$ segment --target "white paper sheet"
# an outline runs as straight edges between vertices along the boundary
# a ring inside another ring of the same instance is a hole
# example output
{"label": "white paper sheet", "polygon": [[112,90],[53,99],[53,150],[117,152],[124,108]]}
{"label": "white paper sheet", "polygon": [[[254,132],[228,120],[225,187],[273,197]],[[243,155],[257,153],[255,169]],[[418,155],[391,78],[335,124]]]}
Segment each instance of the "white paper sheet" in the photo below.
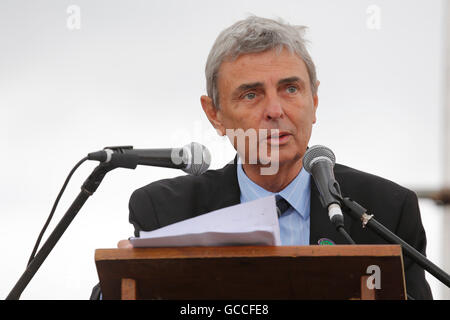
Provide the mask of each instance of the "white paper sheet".
{"label": "white paper sheet", "polygon": [[140,232],[140,237],[129,239],[134,247],[168,247],[191,246],[215,246],[238,245],[281,245],[279,226],[274,196],[268,197],[218,210],[189,219],[149,232]]}

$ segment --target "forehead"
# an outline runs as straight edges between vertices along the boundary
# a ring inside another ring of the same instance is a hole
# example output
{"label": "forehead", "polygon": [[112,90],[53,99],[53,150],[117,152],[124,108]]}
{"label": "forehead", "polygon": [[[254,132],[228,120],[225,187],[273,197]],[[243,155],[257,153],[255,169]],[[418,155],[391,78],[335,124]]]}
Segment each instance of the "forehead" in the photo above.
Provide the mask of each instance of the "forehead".
{"label": "forehead", "polygon": [[218,82],[219,88],[224,89],[233,89],[228,87],[238,86],[242,83],[252,82],[275,83],[281,79],[296,76],[305,81],[303,82],[309,82],[309,78],[306,66],[303,60],[297,54],[293,53],[286,49],[279,51],[273,49],[266,52],[245,54],[240,56],[236,59],[223,62],[219,69]]}

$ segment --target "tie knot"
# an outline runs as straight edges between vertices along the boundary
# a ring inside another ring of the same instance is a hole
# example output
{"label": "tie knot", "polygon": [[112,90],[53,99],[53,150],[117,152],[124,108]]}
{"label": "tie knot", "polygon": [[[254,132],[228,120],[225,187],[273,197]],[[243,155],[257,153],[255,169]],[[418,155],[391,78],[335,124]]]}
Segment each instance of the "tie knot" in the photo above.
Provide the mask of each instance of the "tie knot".
{"label": "tie knot", "polygon": [[278,217],[282,216],[291,206],[290,205],[284,198],[280,197],[276,200],[276,202]]}

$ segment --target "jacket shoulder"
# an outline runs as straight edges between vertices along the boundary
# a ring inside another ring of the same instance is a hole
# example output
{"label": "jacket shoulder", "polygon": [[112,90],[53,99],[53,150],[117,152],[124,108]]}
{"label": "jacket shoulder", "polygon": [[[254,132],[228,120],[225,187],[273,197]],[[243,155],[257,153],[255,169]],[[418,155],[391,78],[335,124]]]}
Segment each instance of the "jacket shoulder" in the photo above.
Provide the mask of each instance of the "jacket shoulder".
{"label": "jacket shoulder", "polygon": [[375,194],[373,193],[388,195],[394,198],[404,198],[407,194],[414,193],[410,190],[397,183],[382,177],[362,171],[340,164],[336,164],[334,170],[336,179],[345,193],[345,191],[352,192],[347,195],[352,196],[354,192],[358,194],[362,193],[366,193]]}
{"label": "jacket shoulder", "polygon": [[199,176],[194,176],[186,175],[168,179],[164,179],[153,182],[134,191],[130,197],[129,206],[129,219],[135,228],[136,236],[140,230],[149,231],[214,210],[221,205],[221,194],[226,199],[226,194],[231,192],[235,194],[236,190],[233,187],[235,168],[230,164],[221,169],[215,170],[210,170]]}
{"label": "jacket shoulder", "polygon": [[182,188],[189,192],[198,187],[203,187],[220,178],[224,176],[224,168],[217,170],[209,170],[199,176],[185,175],[167,179],[163,179],[153,182],[134,191],[134,193],[149,193],[154,192],[161,193],[165,193],[166,196],[171,196],[176,195],[175,188]]}
{"label": "jacket shoulder", "polygon": [[[412,191],[394,182],[376,175],[361,171],[344,165],[336,164],[335,169],[335,176],[341,188],[342,196],[349,197],[367,209],[369,213],[374,215],[376,219],[392,231],[396,231],[400,226],[404,214],[408,215],[412,218],[420,217],[417,195]],[[414,210],[409,210],[405,214],[405,208],[414,207]]]}

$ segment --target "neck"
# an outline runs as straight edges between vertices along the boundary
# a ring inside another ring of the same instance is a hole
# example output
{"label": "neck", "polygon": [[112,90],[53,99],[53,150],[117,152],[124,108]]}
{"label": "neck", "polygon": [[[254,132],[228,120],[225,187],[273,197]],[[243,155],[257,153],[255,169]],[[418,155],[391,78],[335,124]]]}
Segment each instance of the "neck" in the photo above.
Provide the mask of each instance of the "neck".
{"label": "neck", "polygon": [[242,164],[243,169],[248,178],[261,187],[268,191],[275,193],[279,192],[291,183],[298,175],[302,168],[302,160],[297,160],[291,163],[280,164],[279,169],[276,175],[262,175],[260,174],[262,166],[254,164]]}

